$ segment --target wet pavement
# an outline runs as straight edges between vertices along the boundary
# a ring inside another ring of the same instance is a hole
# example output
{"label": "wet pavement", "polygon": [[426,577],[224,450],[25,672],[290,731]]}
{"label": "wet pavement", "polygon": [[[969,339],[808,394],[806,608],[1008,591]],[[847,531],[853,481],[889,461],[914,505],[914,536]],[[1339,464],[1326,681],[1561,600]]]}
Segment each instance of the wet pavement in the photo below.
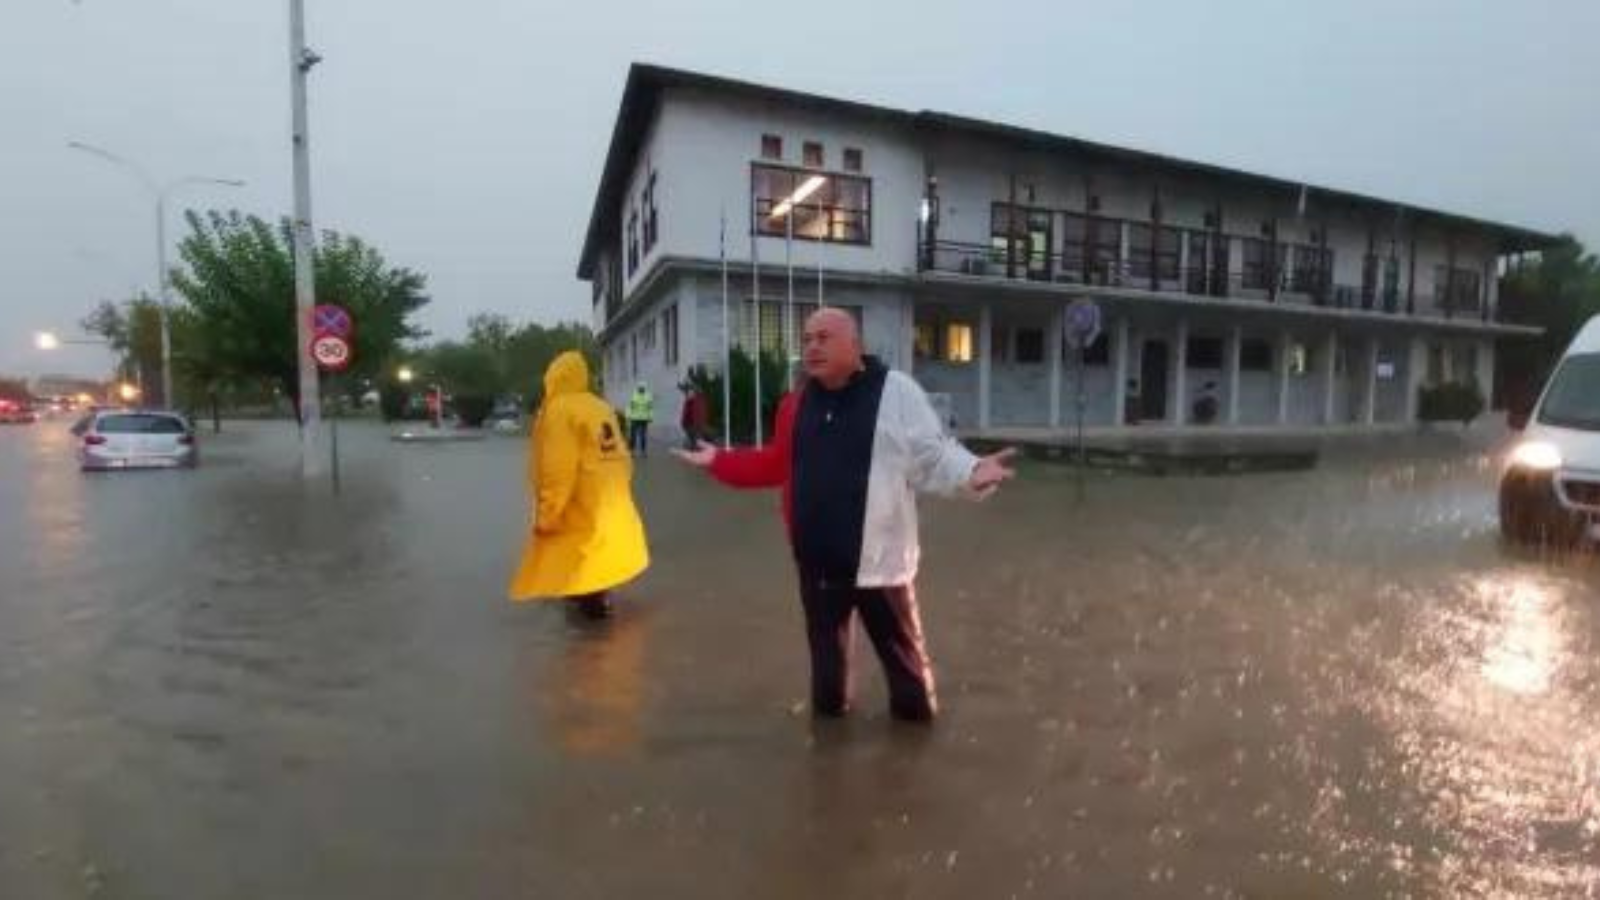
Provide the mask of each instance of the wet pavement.
{"label": "wet pavement", "polygon": [[803,638],[773,495],[728,493],[659,457],[637,477],[657,563],[623,598],[619,619],[595,629],[548,605],[511,606],[501,598],[524,518],[521,441],[401,447],[374,426],[346,428],[346,491],[338,499],[297,485],[292,427],[242,423],[205,442],[199,471],[84,477],[70,464],[70,440],[59,423],[0,431],[0,898],[1178,897],[1600,896],[1600,563],[1507,551],[1495,538],[1492,458],[1456,436],[1342,446],[1313,473],[1196,479],[1093,477],[1042,464],[984,506],[925,503],[922,598],[946,716],[930,730],[887,721],[881,682],[863,640],[858,716],[814,725],[806,713]]}

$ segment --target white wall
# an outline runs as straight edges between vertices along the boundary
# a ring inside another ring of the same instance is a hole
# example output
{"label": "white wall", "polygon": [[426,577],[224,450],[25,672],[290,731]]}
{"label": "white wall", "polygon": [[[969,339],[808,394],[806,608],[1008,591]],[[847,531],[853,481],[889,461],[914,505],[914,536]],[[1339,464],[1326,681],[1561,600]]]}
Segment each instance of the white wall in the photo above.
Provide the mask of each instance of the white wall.
{"label": "white wall", "polygon": [[[663,251],[668,255],[718,259],[720,222],[726,214],[729,258],[744,262],[750,258],[751,163],[760,161],[761,137],[771,132],[784,138],[784,165],[799,167],[804,141],[818,141],[824,144],[826,171],[842,172],[842,151],[849,146],[864,151],[864,175],[872,180],[871,244],[866,246],[794,241],[795,263],[813,269],[819,260],[829,269],[904,274],[915,269],[915,226],[922,190],[922,159],[908,131],[882,121],[776,106],[685,87],[668,90],[659,120],[658,193]],[[785,241],[781,238],[762,238],[760,252],[763,265],[782,263]]]}

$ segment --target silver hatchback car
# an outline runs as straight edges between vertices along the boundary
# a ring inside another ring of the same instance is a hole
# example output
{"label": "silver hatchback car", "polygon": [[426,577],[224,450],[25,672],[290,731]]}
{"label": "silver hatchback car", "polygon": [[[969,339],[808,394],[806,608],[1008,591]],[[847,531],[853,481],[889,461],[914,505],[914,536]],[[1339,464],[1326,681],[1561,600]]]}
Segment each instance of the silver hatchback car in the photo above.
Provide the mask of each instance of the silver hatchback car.
{"label": "silver hatchback car", "polygon": [[175,413],[159,411],[106,410],[94,413],[73,430],[81,433],[79,460],[83,471],[99,471],[146,468],[192,468],[198,464],[198,447],[192,427],[184,417]]}

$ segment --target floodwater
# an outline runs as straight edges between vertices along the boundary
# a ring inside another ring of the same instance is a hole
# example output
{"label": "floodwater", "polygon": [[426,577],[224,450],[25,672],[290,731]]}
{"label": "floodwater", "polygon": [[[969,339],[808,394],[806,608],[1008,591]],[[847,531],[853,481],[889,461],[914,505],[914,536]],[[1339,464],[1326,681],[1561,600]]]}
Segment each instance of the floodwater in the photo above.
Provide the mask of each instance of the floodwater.
{"label": "floodwater", "polygon": [[241,423],[205,443],[199,471],[82,477],[62,424],[0,430],[0,898],[770,898],[1600,896],[1600,563],[1509,552],[1495,539],[1492,462],[1481,440],[1444,436],[1342,448],[1315,473],[1215,479],[1076,478],[1067,470],[1036,466],[986,505],[925,502],[921,600],[946,715],[930,729],[889,722],[879,674],[862,639],[857,716],[814,724],[807,714],[804,642],[774,496],[725,492],[658,455],[636,477],[656,565],[623,595],[618,619],[594,628],[549,605],[508,605],[502,594],[524,519],[521,441],[402,447],[375,426],[347,426],[344,494],[299,487],[291,426]]}

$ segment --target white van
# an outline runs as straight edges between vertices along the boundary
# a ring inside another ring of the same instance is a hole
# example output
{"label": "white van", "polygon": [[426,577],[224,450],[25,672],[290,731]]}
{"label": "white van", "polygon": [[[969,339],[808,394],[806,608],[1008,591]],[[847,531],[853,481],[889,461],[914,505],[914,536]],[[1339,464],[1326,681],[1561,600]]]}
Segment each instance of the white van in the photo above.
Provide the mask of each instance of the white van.
{"label": "white van", "polygon": [[1513,414],[1511,424],[1524,430],[1509,454],[1501,477],[1499,509],[1502,534],[1512,542],[1574,543],[1587,538],[1600,540],[1600,315],[1584,325],[1555,368],[1536,405],[1525,418]]}

